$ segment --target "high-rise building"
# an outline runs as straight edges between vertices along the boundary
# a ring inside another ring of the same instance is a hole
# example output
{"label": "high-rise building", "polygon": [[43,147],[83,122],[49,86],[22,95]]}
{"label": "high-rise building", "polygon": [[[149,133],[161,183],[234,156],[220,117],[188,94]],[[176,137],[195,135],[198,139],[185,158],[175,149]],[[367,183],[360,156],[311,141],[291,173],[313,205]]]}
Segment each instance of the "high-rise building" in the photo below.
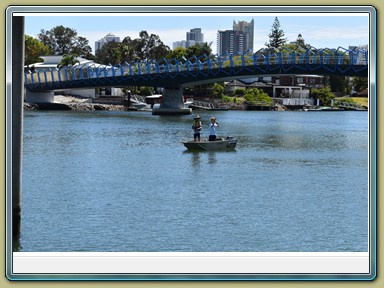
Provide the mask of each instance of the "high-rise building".
{"label": "high-rise building", "polygon": [[243,31],[244,35],[244,52],[249,50],[253,51],[254,33],[254,21],[253,19],[249,22],[243,21],[239,21],[237,24],[236,21],[233,21],[233,30],[238,31]]}
{"label": "high-rise building", "polygon": [[241,53],[245,52],[244,47],[244,32],[242,31],[229,30],[221,31],[219,29],[217,36],[217,52],[219,55],[223,55],[227,52],[231,54],[237,53]]}
{"label": "high-rise building", "polygon": [[188,31],[186,35],[186,40],[188,41],[192,40],[198,42],[196,43],[200,43],[204,42],[204,35],[205,34],[201,33],[201,28],[193,28],[195,29],[191,29],[189,33]]}
{"label": "high-rise building", "polygon": [[99,40],[95,42],[95,52],[101,48],[106,44],[109,42],[120,42],[120,37],[118,37],[111,33],[110,33],[106,35],[106,36]]}
{"label": "high-rise building", "polygon": [[197,44],[204,43],[204,35],[205,34],[201,33],[201,28],[193,28],[195,29],[190,29],[190,32],[186,32],[186,40],[184,40],[173,42],[173,49],[174,49],[178,47],[182,47],[187,48],[193,46]]}

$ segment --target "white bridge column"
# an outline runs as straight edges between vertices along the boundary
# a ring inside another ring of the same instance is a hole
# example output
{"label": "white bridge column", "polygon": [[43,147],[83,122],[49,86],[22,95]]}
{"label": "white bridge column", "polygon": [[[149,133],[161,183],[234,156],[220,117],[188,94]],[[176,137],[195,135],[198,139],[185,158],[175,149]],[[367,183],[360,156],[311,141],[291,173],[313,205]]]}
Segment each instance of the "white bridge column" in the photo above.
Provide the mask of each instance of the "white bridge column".
{"label": "white bridge column", "polygon": [[152,113],[154,115],[189,115],[193,112],[191,108],[185,108],[183,95],[183,91],[181,87],[176,87],[178,88],[164,88],[163,93],[163,102],[161,103],[159,108],[153,108]]}
{"label": "white bridge column", "polygon": [[36,92],[32,92],[27,89],[26,90],[26,99],[25,99],[27,103],[54,103],[54,92],[52,91]]}

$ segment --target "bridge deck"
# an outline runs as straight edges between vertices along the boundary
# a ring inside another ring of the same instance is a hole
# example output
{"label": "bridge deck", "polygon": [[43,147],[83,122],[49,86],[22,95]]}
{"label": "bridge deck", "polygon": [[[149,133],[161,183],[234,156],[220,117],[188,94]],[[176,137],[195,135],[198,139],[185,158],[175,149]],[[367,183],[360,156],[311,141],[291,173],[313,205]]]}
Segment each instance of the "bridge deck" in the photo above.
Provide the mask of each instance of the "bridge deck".
{"label": "bridge deck", "polygon": [[231,54],[209,57],[205,55],[188,59],[151,61],[113,66],[98,65],[94,64],[72,66],[25,73],[25,87],[32,91],[37,91],[94,87],[104,87],[111,86],[115,87],[132,86],[177,87],[215,82],[230,79],[237,79],[260,75],[298,74],[336,75],[368,77],[368,56],[367,51],[359,50],[347,50],[343,51],[339,49],[335,50],[328,49],[316,50],[308,50],[302,53],[295,51],[259,51],[255,53]]}

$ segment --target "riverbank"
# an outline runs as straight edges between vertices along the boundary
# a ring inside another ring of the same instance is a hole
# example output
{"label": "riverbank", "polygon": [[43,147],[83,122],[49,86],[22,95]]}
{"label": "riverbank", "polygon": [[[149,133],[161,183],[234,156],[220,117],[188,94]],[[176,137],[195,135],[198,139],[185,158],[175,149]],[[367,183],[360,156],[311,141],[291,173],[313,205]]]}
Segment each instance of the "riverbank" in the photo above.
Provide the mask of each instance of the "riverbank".
{"label": "riverbank", "polygon": [[123,105],[103,104],[89,102],[89,99],[85,98],[69,96],[57,95],[54,103],[24,103],[24,111],[43,110],[64,110],[87,111],[103,110],[108,111],[122,111],[133,110]]}
{"label": "riverbank", "polygon": [[[87,111],[105,110],[106,111],[135,111],[139,109],[117,104],[108,104],[94,103],[89,100],[91,99],[71,96],[56,95],[54,103],[24,103],[24,111],[43,110],[64,110]],[[225,105],[225,110],[265,110],[288,111],[309,110],[299,107],[296,108],[283,106],[278,104],[274,107],[261,105],[255,105],[243,103],[220,103],[221,106]],[[363,108],[358,110],[366,111],[368,108],[368,102],[366,99],[366,103],[361,104],[361,100],[360,98],[353,101],[359,103]],[[355,109],[340,109],[347,111]],[[193,109],[200,109],[197,107]]]}
{"label": "riverbank", "polygon": [[64,110],[87,111],[94,111],[98,110],[113,111],[127,111],[133,109],[122,105],[101,104],[93,103],[24,103],[24,111],[43,110]]}

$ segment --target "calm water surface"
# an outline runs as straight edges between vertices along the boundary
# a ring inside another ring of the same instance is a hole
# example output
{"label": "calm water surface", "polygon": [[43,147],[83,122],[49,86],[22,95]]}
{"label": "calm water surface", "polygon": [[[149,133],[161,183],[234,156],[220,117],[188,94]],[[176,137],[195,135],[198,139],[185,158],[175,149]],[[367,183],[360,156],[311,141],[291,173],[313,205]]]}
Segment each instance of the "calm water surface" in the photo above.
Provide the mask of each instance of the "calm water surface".
{"label": "calm water surface", "polygon": [[154,116],[147,112],[119,112],[31,111],[25,113],[24,122],[21,251],[159,252],[163,251],[224,252],[269,252],[280,251],[295,252],[318,251],[323,252],[368,251],[368,114],[364,112],[265,112],[226,111],[212,114],[201,112],[203,123],[203,137],[207,138],[209,117],[215,115],[220,125],[220,135],[235,136],[239,141],[234,152],[188,152],[180,142],[192,138],[192,116]]}

